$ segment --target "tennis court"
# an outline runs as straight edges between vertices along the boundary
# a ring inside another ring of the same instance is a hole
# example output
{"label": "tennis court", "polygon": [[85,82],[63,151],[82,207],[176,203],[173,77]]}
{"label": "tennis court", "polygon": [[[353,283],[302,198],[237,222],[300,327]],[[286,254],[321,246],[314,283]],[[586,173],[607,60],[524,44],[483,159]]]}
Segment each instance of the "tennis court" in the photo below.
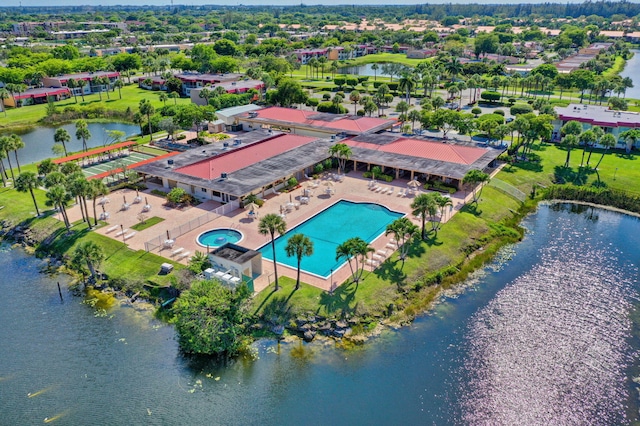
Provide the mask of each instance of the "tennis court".
{"label": "tennis court", "polygon": [[133,151],[135,152],[128,152],[124,155],[109,159],[82,169],[85,176],[89,177],[101,174],[106,173],[112,170],[122,169],[123,166],[127,167],[133,164],[141,162],[155,157],[156,156]]}

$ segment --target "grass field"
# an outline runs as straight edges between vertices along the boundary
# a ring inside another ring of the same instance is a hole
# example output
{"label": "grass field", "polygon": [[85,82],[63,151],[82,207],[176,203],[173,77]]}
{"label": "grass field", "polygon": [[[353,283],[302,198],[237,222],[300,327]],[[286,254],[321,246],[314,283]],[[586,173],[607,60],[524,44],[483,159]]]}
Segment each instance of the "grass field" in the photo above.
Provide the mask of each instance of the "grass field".
{"label": "grass field", "polygon": [[[80,96],[76,100],[72,97],[66,100],[54,103],[58,109],[62,109],[67,106],[84,106],[96,104],[102,104],[106,108],[121,111],[126,111],[128,107],[134,112],[138,110],[139,102],[143,99],[148,99],[155,108],[163,107],[163,103],[159,99],[159,92],[140,89],[135,83],[122,88],[122,99],[120,99],[118,91],[110,92],[111,99],[107,99],[106,94],[102,93],[102,102],[98,93],[84,96],[84,102]],[[32,105],[19,108],[8,108],[6,116],[0,113],[0,130],[4,128],[22,127],[34,125],[46,116],[47,104],[41,105]],[[187,104],[191,102],[188,98],[176,99],[177,104]]]}

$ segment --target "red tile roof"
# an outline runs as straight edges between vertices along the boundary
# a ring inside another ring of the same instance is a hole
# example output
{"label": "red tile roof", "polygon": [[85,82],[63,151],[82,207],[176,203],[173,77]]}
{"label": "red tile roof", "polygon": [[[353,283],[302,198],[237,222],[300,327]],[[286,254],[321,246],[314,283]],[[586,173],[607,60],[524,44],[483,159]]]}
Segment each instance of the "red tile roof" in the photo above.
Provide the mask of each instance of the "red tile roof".
{"label": "red tile roof", "polygon": [[85,152],[82,152],[65,157],[53,160],[53,163],[60,164],[79,159],[95,155],[106,152],[114,151],[120,149],[126,148],[137,144],[132,141],[126,141],[128,142],[123,142],[93,149]]}
{"label": "red tile roof", "polygon": [[323,128],[328,130],[339,131],[356,132],[360,133],[369,131],[383,124],[393,122],[393,120],[371,117],[337,116],[334,121],[316,120],[309,118],[319,114],[319,112],[279,107],[270,107],[255,112],[258,118],[276,121],[287,122],[301,124],[312,127]]}
{"label": "red tile roof", "polygon": [[468,165],[473,163],[485,154],[486,150],[481,148],[421,140],[405,138],[401,138],[391,143],[384,145],[348,140],[344,142],[350,146],[367,149],[428,159],[452,163]]}
{"label": "red tile roof", "polygon": [[290,150],[308,144],[318,138],[289,134],[284,135],[280,135],[224,153],[214,157],[176,169],[176,172],[195,177],[207,179],[216,179],[220,177],[222,173],[231,173],[256,163],[265,159],[270,158]]}

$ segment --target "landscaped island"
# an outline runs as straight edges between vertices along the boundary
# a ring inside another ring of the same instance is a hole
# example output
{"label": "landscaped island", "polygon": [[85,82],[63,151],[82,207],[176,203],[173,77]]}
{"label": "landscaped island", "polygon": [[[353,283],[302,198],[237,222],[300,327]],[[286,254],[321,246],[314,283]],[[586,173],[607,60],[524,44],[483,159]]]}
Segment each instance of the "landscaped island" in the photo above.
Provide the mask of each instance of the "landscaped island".
{"label": "landscaped island", "polygon": [[[22,126],[73,121],[76,139],[84,144],[81,153],[66,152],[72,134],[59,128],[50,143],[57,157],[37,164],[20,164],[18,153],[26,147],[17,133],[0,136],[0,218],[5,236],[20,241],[91,287],[117,290],[131,298],[144,297],[158,302],[160,314],[175,323],[186,353],[238,353],[254,337],[296,333],[308,340],[324,335],[359,341],[382,325],[405,324],[430,307],[440,294],[492,258],[500,248],[523,237],[518,222],[543,199],[572,199],[640,212],[636,154],[640,123],[625,93],[634,83],[617,75],[630,53],[631,31],[616,33],[625,20],[611,12],[594,26],[592,17],[575,19],[560,28],[554,19],[516,24],[489,19],[493,26],[449,16],[440,20],[408,19],[400,29],[381,19],[373,28],[346,28],[349,24],[308,21],[331,35],[328,39],[294,37],[283,30],[307,34],[311,29],[270,16],[273,22],[258,35],[229,22],[225,32],[209,34],[210,40],[194,40],[187,46],[128,49],[124,40],[116,51],[94,47],[86,53],[72,43],[28,48],[14,43],[5,48],[0,77],[4,113],[0,125],[13,131]],[[140,125],[140,137],[128,142],[113,132],[103,148],[87,149],[87,119],[129,120]],[[369,64],[373,75],[340,74],[337,67]],[[330,218],[334,208],[341,220]]]}

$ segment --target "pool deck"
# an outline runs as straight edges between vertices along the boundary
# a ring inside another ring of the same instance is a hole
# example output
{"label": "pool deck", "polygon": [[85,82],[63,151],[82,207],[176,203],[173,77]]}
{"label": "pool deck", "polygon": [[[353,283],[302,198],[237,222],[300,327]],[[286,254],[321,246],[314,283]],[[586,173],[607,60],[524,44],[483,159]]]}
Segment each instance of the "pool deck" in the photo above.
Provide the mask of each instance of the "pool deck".
{"label": "pool deck", "polygon": [[[109,195],[110,202],[104,206],[109,215],[108,224],[95,232],[123,241],[120,227],[128,229],[126,243],[132,250],[144,250],[146,242],[163,235],[167,230],[175,228],[220,206],[219,202],[211,201],[181,210],[165,207],[165,198],[150,194],[151,189],[140,192],[141,202],[133,203],[136,193],[131,190],[119,190]],[[320,179],[307,204],[302,204],[286,213],[285,220],[289,230],[341,199],[357,202],[373,202],[383,205],[392,210],[405,213],[416,225],[421,226],[420,220],[412,215],[410,206],[415,196],[398,196],[399,191],[407,189],[407,180],[400,179],[390,183],[379,183],[381,187],[394,189],[393,194],[382,194],[369,189],[370,179],[362,178],[362,173],[351,171],[340,183],[327,176]],[[163,248],[152,250],[158,255],[186,264],[190,256],[178,259],[171,253],[181,247],[183,252],[207,251],[195,242],[199,234],[213,228],[233,228],[243,233],[244,237],[238,244],[251,249],[256,249],[269,242],[270,237],[259,234],[258,229],[259,218],[270,213],[280,214],[280,208],[290,202],[299,203],[303,191],[313,180],[301,182],[301,187],[289,193],[270,194],[265,197],[265,203],[259,210],[258,218],[249,218],[246,210],[238,208],[176,238],[173,248]],[[301,272],[301,281],[328,291],[335,288],[350,277],[350,267],[346,264],[333,273],[333,281]],[[274,281],[273,261],[263,260],[263,274],[254,280],[254,288],[258,293]],[[165,221],[132,235],[131,226],[139,222],[141,212],[148,218],[155,216],[161,217]],[[470,198],[471,194],[460,191],[451,196],[453,207],[452,211],[443,218],[444,223],[464,205],[465,197]],[[394,250],[388,247],[391,236],[382,236],[370,243],[375,250],[386,250],[388,258]],[[279,263],[278,275],[296,278],[296,269]],[[79,205],[69,208],[69,220],[74,221],[81,219]],[[146,197],[151,207],[150,212],[142,212]],[[124,198],[131,204],[127,210],[122,209]],[[325,192],[328,188],[335,190],[331,196]],[[99,215],[103,210],[98,204],[97,209]],[[92,207],[89,201],[89,209],[92,215]],[[365,270],[371,270],[371,266],[367,265]]]}

